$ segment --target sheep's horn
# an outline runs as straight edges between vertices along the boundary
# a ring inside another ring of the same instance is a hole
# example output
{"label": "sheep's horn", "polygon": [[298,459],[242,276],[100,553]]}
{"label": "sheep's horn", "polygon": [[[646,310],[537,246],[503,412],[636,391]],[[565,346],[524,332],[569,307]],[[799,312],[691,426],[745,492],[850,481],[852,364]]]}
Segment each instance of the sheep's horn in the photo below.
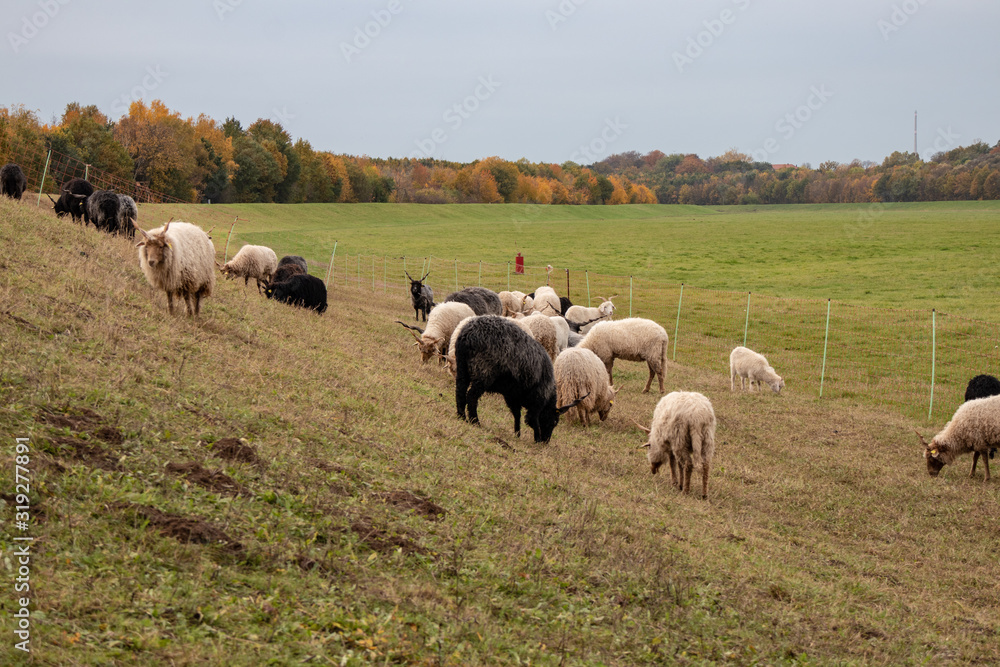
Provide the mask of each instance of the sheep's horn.
{"label": "sheep's horn", "polygon": [[928,446],[929,446],[929,444],[922,435],[922,434],[915,430],[914,430],[923,445]]}
{"label": "sheep's horn", "polygon": [[143,229],[137,225],[135,219],[130,219],[133,227],[143,235],[146,239],[150,238],[149,234]]}
{"label": "sheep's horn", "polygon": [[216,260],[215,259],[215,263],[218,268],[221,269],[223,268],[223,265]]}
{"label": "sheep's horn", "polygon": [[58,203],[51,197],[52,196],[47,194],[47,196],[53,204],[54,204]]}
{"label": "sheep's horn", "polygon": [[429,271],[420,279],[420,283],[421,282],[426,279],[429,275]]}
{"label": "sheep's horn", "polygon": [[411,282],[415,282],[407,271],[404,270],[404,272],[406,276]]}
{"label": "sheep's horn", "polygon": [[559,414],[563,414],[570,409],[578,405],[590,395],[590,391],[588,393],[581,397],[577,399],[571,403],[557,409]]}
{"label": "sheep's horn", "polygon": [[648,448],[650,447],[650,443],[646,443],[635,448],[638,449]]}
{"label": "sheep's horn", "polygon": [[643,426],[634,420],[631,420],[638,428],[648,434],[651,433],[651,429]]}
{"label": "sheep's horn", "polygon": [[418,344],[422,342],[420,336],[417,335],[417,331],[418,332],[423,335],[423,331],[418,328],[414,327],[403,322],[398,320],[395,321],[400,324],[410,331],[411,335],[415,338]]}

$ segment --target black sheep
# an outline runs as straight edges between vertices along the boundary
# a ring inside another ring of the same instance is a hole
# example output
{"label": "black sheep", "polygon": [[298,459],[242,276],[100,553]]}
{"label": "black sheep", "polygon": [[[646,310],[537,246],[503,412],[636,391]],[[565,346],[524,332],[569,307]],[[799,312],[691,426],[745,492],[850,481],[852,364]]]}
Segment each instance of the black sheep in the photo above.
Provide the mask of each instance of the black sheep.
{"label": "black sheep", "polygon": [[61,217],[66,214],[70,214],[74,222],[82,220],[85,226],[88,220],[86,213],[86,198],[93,194],[95,188],[87,181],[81,178],[73,178],[62,184],[60,198],[55,200],[48,196],[53,203],[53,208],[57,216]]}
{"label": "black sheep", "polygon": [[[996,395],[1000,395],[1000,379],[988,374],[981,374],[972,378],[968,384],[965,395],[965,401],[988,397]],[[994,458],[997,448],[991,448],[989,452],[989,459]]]}
{"label": "black sheep", "polygon": [[285,256],[278,262],[278,268],[289,265],[294,265],[299,266],[304,274],[308,274],[308,267],[305,259],[300,256]]}
{"label": "black sheep", "polygon": [[420,320],[421,313],[425,322],[430,311],[435,305],[433,299],[433,289],[428,285],[424,285],[423,282],[429,274],[429,270],[420,280],[415,280],[404,270],[405,275],[410,281],[410,286],[411,302],[415,312],[415,320]]}
{"label": "black sheep", "polygon": [[525,423],[533,429],[535,442],[548,442],[561,414],[577,404],[579,400],[557,409],[557,395],[552,362],[542,345],[511,320],[503,317],[490,315],[470,320],[463,328],[455,342],[456,376],[456,405],[458,416],[464,420],[468,409],[468,422],[478,424],[478,402],[483,393],[500,393],[514,417],[515,435],[520,436],[521,409],[525,408]]}
{"label": "black sheep", "polygon": [[315,310],[319,314],[324,313],[327,308],[327,291],[324,282],[319,278],[305,274],[297,274],[291,276],[288,280],[278,283],[271,283],[265,290],[266,296],[285,303]]}
{"label": "black sheep", "polygon": [[297,263],[288,263],[281,265],[280,263],[269,284],[272,285],[289,280],[293,275],[305,275],[306,271]]}
{"label": "black sheep", "polygon": [[573,305],[569,298],[560,296],[562,297],[559,297],[561,310],[561,315],[565,316],[568,309],[573,306]]}
{"label": "black sheep", "polygon": [[453,292],[445,298],[445,302],[453,301],[463,303],[469,306],[477,316],[488,315],[503,315],[503,309],[502,304],[497,293],[485,288],[473,286],[474,287],[467,287],[457,292]]}
{"label": "black sheep", "polygon": [[112,190],[95,190],[86,200],[86,208],[87,220],[95,225],[96,229],[112,234],[120,233],[118,221],[121,202],[117,193]]}
{"label": "black sheep", "polygon": [[27,187],[27,180],[23,171],[20,166],[14,163],[9,163],[0,168],[0,193],[13,199],[20,200]]}

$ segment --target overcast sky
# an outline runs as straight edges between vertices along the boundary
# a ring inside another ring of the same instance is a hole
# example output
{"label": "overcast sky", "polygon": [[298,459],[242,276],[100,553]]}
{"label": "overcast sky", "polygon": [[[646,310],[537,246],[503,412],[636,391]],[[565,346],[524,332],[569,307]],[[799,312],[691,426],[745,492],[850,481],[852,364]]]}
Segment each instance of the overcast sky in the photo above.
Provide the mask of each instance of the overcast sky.
{"label": "overcast sky", "polygon": [[818,164],[824,161],[881,160],[894,150],[913,150],[913,111],[919,111],[919,150],[922,156],[980,139],[992,144],[999,140],[1000,3],[990,0],[761,0],[656,1],[564,0],[386,0],[349,2],[234,0],[9,0],[3,13],[1,105],[23,103],[47,122],[60,117],[67,103],[94,104],[114,119],[125,113],[130,98],[158,99],[186,117],[205,113],[220,121],[235,115],[245,126],[262,117],[279,121],[294,138],[306,138],[316,150],[380,157],[430,156],[464,162],[490,155],[541,162],[592,162],[625,150],[696,153],[705,159],[734,148],[773,163]]}

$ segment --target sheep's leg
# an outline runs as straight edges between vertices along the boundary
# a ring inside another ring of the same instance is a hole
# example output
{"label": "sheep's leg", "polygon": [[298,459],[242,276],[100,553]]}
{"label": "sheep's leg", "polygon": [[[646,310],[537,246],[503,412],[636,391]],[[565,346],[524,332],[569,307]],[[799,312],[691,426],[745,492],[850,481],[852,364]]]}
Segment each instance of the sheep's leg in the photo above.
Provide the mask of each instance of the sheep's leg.
{"label": "sheep's leg", "polygon": [[[648,393],[652,382],[656,374],[653,366],[651,363],[647,363],[649,370],[649,376],[643,393]],[[661,381],[661,394],[662,392],[662,379]]]}
{"label": "sheep's leg", "polygon": [[668,451],[668,458],[671,470],[671,482],[674,487],[680,489],[681,487],[681,480],[679,476],[678,463],[676,456],[674,455],[672,451]]}
{"label": "sheep's leg", "polygon": [[735,391],[735,378],[736,374],[732,371],[731,372],[731,392]]}
{"label": "sheep's leg", "polygon": [[[973,459],[972,468],[970,474],[970,478],[974,477],[977,465],[980,455],[979,451],[973,451]],[[984,457],[984,461],[985,459],[988,457]]]}
{"label": "sheep's leg", "polygon": [[984,452],[982,456],[985,468],[985,475],[984,482],[988,482],[990,479],[990,475],[989,458],[988,453]]}
{"label": "sheep's leg", "polygon": [[691,488],[691,478],[693,470],[693,463],[689,461],[684,464],[684,479],[683,490],[685,494],[690,494]]}
{"label": "sheep's leg", "polygon": [[514,418],[514,431],[516,436],[520,438],[521,405],[513,395],[504,395],[504,399],[507,406]]}
{"label": "sheep's leg", "polygon": [[605,363],[606,369],[609,379],[609,385],[614,386],[612,374],[614,359],[612,358],[611,360]]}
{"label": "sheep's leg", "polygon": [[702,487],[703,491],[702,496],[703,499],[707,500],[707,492],[709,472],[709,462],[703,458],[702,463]]}
{"label": "sheep's leg", "polygon": [[[468,412],[469,422],[477,425],[479,424],[478,413],[478,401],[484,392],[483,388],[474,382],[468,386],[466,397],[466,404]],[[518,414],[515,421],[520,419]]]}
{"label": "sheep's leg", "polygon": [[575,409],[577,410],[580,419],[585,427],[590,427],[589,411],[582,407],[583,406],[578,405]]}
{"label": "sheep's leg", "polygon": [[174,315],[174,296],[172,291],[168,291],[166,292],[168,303],[168,311],[170,315]]}

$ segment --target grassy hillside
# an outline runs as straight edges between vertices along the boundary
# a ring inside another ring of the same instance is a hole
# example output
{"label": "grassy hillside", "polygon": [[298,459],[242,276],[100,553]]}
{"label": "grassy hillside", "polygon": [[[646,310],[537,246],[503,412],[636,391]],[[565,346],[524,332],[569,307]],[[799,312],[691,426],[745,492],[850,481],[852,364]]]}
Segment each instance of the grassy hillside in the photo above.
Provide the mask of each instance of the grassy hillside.
{"label": "grassy hillside", "polygon": [[[634,419],[647,425],[658,396],[638,394],[647,372],[636,363],[615,366],[621,392],[609,420],[589,429],[562,423],[548,446],[514,438],[503,401],[488,396],[481,407],[481,429],[454,418],[453,381],[437,366],[421,366],[409,336],[393,319],[410,317],[409,303],[398,295],[339,288],[323,317],[264,300],[238,282],[220,282],[198,322],[167,316],[164,297],[145,285],[130,244],[37,212],[31,206],[0,200],[0,428],[5,436],[0,465],[0,490],[6,503],[2,565],[13,580],[12,537],[31,535],[32,657],[37,665],[415,664],[440,665],[833,664],[995,663],[1000,660],[995,523],[998,483],[967,479],[969,457],[929,479],[909,421],[841,400],[819,402],[795,392],[780,396],[731,394],[724,375],[671,363],[667,389],[698,390],[711,397],[720,420],[708,502],[676,494],[662,475],[650,476]],[[30,437],[31,517],[28,531],[12,529],[16,437]],[[2,595],[3,663],[23,659],[11,646],[15,595],[8,585]]]}
{"label": "grassy hillside", "polygon": [[465,262],[507,263],[522,251],[528,264],[635,277],[639,279],[790,297],[839,300],[868,305],[929,309],[999,322],[992,286],[1000,282],[1000,251],[993,241],[1000,202],[938,202],[911,204],[764,206],[760,207],[456,205],[444,206],[396,205],[304,205],[150,206],[147,220],[161,222],[173,216],[219,226],[215,235],[224,239],[234,216],[250,220],[236,224],[237,240],[281,248],[326,263],[337,240],[339,253],[437,258]]}

